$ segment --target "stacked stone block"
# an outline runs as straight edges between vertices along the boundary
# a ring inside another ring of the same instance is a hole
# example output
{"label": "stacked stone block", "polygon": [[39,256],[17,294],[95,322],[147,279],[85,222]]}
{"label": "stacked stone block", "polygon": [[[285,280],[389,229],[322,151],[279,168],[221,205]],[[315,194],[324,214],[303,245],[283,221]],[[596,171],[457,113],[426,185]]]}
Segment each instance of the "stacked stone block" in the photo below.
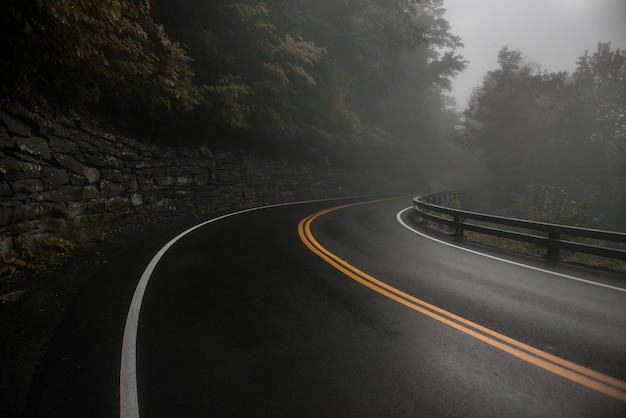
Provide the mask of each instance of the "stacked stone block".
{"label": "stacked stone block", "polygon": [[148,218],[153,214],[183,210],[239,208],[297,200],[329,198],[344,194],[356,194],[390,190],[376,175],[333,170],[326,166],[263,159],[256,156],[230,152],[213,153],[207,146],[181,147],[164,147],[105,132],[77,116],[72,117],[43,115],[15,104],[3,104],[0,113],[0,253],[13,249],[25,237],[32,239],[53,235],[61,235],[73,227],[97,228],[138,217]]}

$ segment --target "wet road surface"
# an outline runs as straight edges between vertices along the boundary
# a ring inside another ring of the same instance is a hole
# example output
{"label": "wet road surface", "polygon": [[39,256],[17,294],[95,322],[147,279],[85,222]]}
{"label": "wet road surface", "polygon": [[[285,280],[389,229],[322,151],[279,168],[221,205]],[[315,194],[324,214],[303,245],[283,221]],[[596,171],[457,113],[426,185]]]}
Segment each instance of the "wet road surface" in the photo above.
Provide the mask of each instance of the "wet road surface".
{"label": "wet road surface", "polygon": [[[116,416],[134,409],[126,404],[136,402],[141,417],[261,416],[265,417],[490,416],[626,416],[626,291],[625,277],[519,256],[491,253],[540,268],[560,271],[563,277],[487,258],[430,240],[405,227],[396,217],[410,225],[410,197],[344,207],[307,219],[319,211],[355,201],[317,202],[255,210],[213,221],[183,235],[162,254],[146,283],[136,327],[136,358],[131,370],[137,390],[135,401],[120,387],[122,348],[129,307],[138,283],[153,257],[172,237],[152,241],[107,264],[80,294],[59,331],[40,372],[30,402],[29,416]],[[567,278],[579,278],[606,285],[600,286]]]}

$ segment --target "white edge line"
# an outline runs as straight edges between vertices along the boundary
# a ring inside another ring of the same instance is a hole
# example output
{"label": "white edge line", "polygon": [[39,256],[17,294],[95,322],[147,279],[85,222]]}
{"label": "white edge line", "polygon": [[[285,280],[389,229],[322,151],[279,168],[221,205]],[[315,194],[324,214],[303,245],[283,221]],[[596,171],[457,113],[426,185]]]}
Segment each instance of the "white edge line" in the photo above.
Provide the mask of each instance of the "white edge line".
{"label": "white edge line", "polygon": [[157,252],[144,271],[136,287],[129,309],[126,320],[122,345],[120,372],[120,418],[139,418],[136,360],[137,337],[139,317],[144,294],[154,269],[166,252],[178,241],[195,230],[214,222],[230,217],[249,212],[276,207],[310,203],[337,200],[342,200],[348,198],[337,198],[333,199],[326,199],[277,204],[251,208],[223,215],[198,224],[188,229],[176,236]]}
{"label": "white edge line", "polygon": [[435,238],[421,232],[405,223],[400,217],[406,212],[413,209],[413,206],[406,208],[397,213],[396,218],[400,224],[409,230],[423,237],[447,246],[455,248],[474,254],[513,265],[556,276],[567,279],[581,282],[622,292],[626,292],[626,289],[592,281],[565,274],[552,271],[513,261],[483,253],[460,246],[441,240]]}
{"label": "white edge line", "polygon": [[[136,346],[139,316],[144,294],[155,267],[167,251],[178,241],[193,231],[216,221],[248,212],[275,207],[343,199],[343,198],[334,199],[314,200],[264,206],[247,209],[223,215],[198,224],[184,231],[175,237],[159,250],[149,263],[142,275],[134,292],[127,316],[124,332],[121,355],[120,378],[120,418],[139,418],[138,394],[136,368]],[[495,260],[568,279],[620,291],[626,293],[626,289],[595,282],[519,263],[482,253],[455,245],[426,235],[411,227],[401,219],[401,215],[414,207],[409,207],[397,213],[396,218],[403,227],[423,237],[442,244]]]}

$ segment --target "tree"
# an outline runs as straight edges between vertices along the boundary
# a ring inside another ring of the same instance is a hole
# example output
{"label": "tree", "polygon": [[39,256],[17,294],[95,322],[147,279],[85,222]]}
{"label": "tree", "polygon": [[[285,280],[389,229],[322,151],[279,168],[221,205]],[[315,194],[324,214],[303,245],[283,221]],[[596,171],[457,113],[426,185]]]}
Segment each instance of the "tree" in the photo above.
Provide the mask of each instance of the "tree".
{"label": "tree", "polygon": [[118,116],[131,112],[154,116],[176,109],[186,110],[198,104],[198,94],[189,65],[189,59],[180,45],[170,40],[161,27],[149,17],[150,5],[148,0],[57,0],[53,1],[31,0],[10,0],[3,17],[4,22],[0,31],[0,43],[9,58],[1,68],[3,93],[24,100],[50,99],[63,105],[77,108],[98,106],[107,108]]}
{"label": "tree", "polygon": [[480,88],[476,89],[471,96],[468,108],[464,113],[464,119],[461,130],[456,133],[456,141],[472,149],[480,151],[486,163],[493,173],[494,195],[500,199],[500,203],[508,200],[510,191],[520,190],[534,178],[549,175],[556,163],[554,150],[557,146],[554,122],[562,105],[556,93],[565,85],[565,73],[543,74],[537,66],[525,63],[520,52],[504,47],[498,53],[499,68],[487,73]]}
{"label": "tree", "polygon": [[169,30],[190,48],[191,55],[195,58],[193,66],[198,82],[201,86],[203,107],[199,112],[209,117],[203,118],[224,129],[232,129],[238,132],[237,136],[247,133],[247,137],[284,140],[297,138],[301,133],[300,110],[296,103],[298,95],[317,83],[311,72],[312,67],[320,61],[325,51],[310,41],[303,38],[300,32],[281,26],[273,7],[279,8],[282,2],[261,2],[252,0],[200,2],[192,1],[177,2],[161,0],[155,2],[155,17],[165,23]]}
{"label": "tree", "polygon": [[580,59],[574,77],[581,100],[588,105],[589,117],[585,120],[588,126],[587,133],[589,141],[605,148],[607,161],[613,170],[626,175],[626,52],[619,50],[611,51],[610,43],[599,43],[597,50],[591,57],[587,51]]}
{"label": "tree", "polygon": [[[371,166],[386,158],[395,162],[386,166],[406,167],[417,146],[415,137],[428,138],[430,132],[438,130],[444,116],[447,99],[443,92],[450,87],[449,79],[464,68],[462,58],[454,54],[454,49],[460,46],[460,39],[450,34],[448,24],[443,17],[444,10],[440,0],[418,1],[344,1],[299,1],[306,17],[303,32],[317,44],[324,47],[328,54],[313,70],[321,88],[317,90],[317,108],[312,112],[331,136],[338,137],[332,148],[335,154],[340,145],[350,155],[356,155],[355,146],[362,150],[369,147],[371,158],[363,158],[363,152],[358,153],[360,160]],[[404,162],[398,164],[399,155]]]}
{"label": "tree", "polygon": [[154,19],[164,24],[170,34],[189,48],[196,79],[203,89],[203,108],[195,111],[206,116],[196,118],[228,129],[228,137],[261,139],[263,144],[280,139],[282,148],[300,148],[336,159],[340,156],[367,164],[382,159],[381,153],[403,153],[405,139],[390,132],[385,108],[390,105],[390,93],[399,91],[397,85],[409,79],[417,81],[412,87],[412,99],[406,104],[422,111],[418,117],[406,112],[408,120],[421,122],[413,127],[416,131],[434,131],[441,118],[428,116],[429,108],[434,105],[433,114],[438,114],[445,108],[443,91],[450,86],[450,78],[464,67],[461,58],[453,54],[460,41],[449,33],[449,26],[443,18],[442,1],[379,0],[267,0],[262,2],[251,0],[201,2],[193,0],[154,0]]}
{"label": "tree", "polygon": [[402,152],[404,139],[392,132],[386,124],[385,108],[399,83],[412,79],[415,99],[409,105],[423,109],[406,117],[420,122],[411,127],[416,131],[437,131],[450,78],[463,67],[453,50],[460,40],[450,35],[448,23],[443,19],[442,0],[233,0],[53,0],[9,0],[8,13],[3,14],[0,43],[9,50],[10,60],[25,65],[1,67],[5,94],[30,98],[33,102],[44,96],[56,99],[64,106],[121,116],[129,126],[164,128],[182,138],[215,142],[218,137],[230,146],[259,144],[261,148],[271,145],[337,159],[339,155],[361,161],[364,154],[372,156],[367,162]]}
{"label": "tree", "polygon": [[622,50],[611,51],[609,43],[600,43],[595,54],[584,53],[574,74],[541,72],[538,67],[524,63],[519,52],[503,48],[499,54],[499,68],[488,73],[481,87],[476,89],[464,114],[464,122],[455,135],[456,141],[474,150],[479,150],[491,169],[500,206],[507,204],[511,193],[519,193],[530,184],[538,181],[563,190],[575,199],[582,200],[593,199],[597,210],[603,213],[612,227],[624,227],[623,215],[626,205],[626,85],[626,55]]}
{"label": "tree", "polygon": [[626,52],[620,49],[612,50],[610,43],[599,43],[595,52],[591,55],[586,51],[579,61],[574,77],[578,100],[571,105],[571,112],[576,116],[572,118],[572,137],[576,143],[583,144],[582,149],[584,153],[579,160],[588,166],[586,182],[597,196],[600,204],[606,211],[615,215],[616,225],[625,229],[623,214],[626,208]]}
{"label": "tree", "polygon": [[458,116],[454,108],[454,100],[447,95],[451,87],[451,79],[465,68],[466,63],[461,56],[456,53],[456,49],[462,47],[461,39],[451,33],[449,24],[444,18],[445,9],[441,0],[419,2],[414,19],[424,30],[425,42],[402,56],[404,71],[394,84],[385,100],[385,105],[380,115],[381,125],[394,139],[396,164],[401,164],[405,170],[416,176],[426,177],[439,167],[448,164],[447,157],[453,147],[447,140],[450,131],[457,122]]}

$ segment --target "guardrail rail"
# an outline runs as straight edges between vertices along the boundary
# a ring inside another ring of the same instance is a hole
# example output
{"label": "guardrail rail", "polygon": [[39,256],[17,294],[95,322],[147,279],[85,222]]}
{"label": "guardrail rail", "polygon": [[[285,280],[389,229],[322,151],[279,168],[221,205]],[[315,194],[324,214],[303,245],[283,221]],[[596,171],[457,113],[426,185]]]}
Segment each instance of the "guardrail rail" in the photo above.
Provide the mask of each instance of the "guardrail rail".
{"label": "guardrail rail", "polygon": [[[485,214],[443,206],[445,203],[457,200],[462,202],[465,192],[459,191],[448,191],[429,195],[414,197],[413,202],[415,211],[423,222],[430,221],[453,228],[455,237],[463,238],[465,230],[523,242],[537,245],[546,248],[545,258],[558,259],[560,250],[564,250],[588,254],[622,260],[626,260],[626,250],[598,244],[590,244],[577,241],[581,238],[600,240],[605,242],[626,244],[626,233],[568,226]],[[502,226],[514,227],[525,230],[525,232],[503,229]],[[480,221],[486,225],[481,225],[467,221]]]}

